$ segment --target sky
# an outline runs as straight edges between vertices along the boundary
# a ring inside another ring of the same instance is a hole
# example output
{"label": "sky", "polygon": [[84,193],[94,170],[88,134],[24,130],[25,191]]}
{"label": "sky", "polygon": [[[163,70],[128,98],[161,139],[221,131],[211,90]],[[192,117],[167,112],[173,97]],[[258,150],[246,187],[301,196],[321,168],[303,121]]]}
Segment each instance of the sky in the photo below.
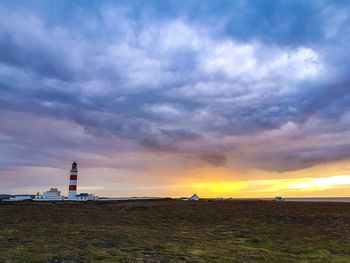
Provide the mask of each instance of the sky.
{"label": "sky", "polygon": [[350,196],[350,1],[325,0],[213,1],[208,0],[144,1],[13,1],[1,0],[0,5],[0,193],[37,193],[57,186],[66,196],[68,188],[69,171],[72,161],[78,161],[78,192],[92,192],[101,196],[189,196],[195,192],[202,197],[272,197],[279,195],[290,197]]}

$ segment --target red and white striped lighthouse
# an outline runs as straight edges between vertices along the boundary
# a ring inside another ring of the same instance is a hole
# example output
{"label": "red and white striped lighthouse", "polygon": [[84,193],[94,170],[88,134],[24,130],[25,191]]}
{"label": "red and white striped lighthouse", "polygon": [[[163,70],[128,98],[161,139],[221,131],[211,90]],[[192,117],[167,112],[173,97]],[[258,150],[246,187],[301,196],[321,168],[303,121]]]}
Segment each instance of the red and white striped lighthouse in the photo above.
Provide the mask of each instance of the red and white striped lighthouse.
{"label": "red and white striped lighthouse", "polygon": [[70,178],[69,185],[68,198],[70,199],[74,199],[76,198],[77,180],[77,172],[78,174],[77,164],[75,160],[72,164],[72,167],[70,171]]}

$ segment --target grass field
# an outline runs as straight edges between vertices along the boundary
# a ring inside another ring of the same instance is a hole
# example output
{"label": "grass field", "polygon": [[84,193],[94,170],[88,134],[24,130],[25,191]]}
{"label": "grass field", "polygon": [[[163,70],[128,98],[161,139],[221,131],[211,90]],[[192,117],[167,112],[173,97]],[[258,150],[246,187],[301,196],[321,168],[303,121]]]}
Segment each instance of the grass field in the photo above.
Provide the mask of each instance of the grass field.
{"label": "grass field", "polygon": [[277,203],[266,201],[201,201],[197,203],[171,200],[158,201],[104,202],[75,203],[71,202],[45,202],[41,203],[31,202],[0,202],[0,262],[282,262],[350,262],[350,203]]}

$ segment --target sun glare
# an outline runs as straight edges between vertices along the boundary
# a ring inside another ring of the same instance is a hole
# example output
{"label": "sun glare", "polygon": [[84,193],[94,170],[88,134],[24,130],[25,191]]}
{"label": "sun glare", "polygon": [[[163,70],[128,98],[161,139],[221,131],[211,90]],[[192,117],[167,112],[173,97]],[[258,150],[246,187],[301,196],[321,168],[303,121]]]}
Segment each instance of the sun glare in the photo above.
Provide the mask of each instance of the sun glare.
{"label": "sun glare", "polygon": [[239,182],[214,182],[212,183],[206,183],[194,184],[193,187],[197,192],[207,193],[209,196],[222,195],[235,194],[240,193],[238,192],[242,190],[247,186],[243,183]]}
{"label": "sun glare", "polygon": [[314,190],[326,189],[333,188],[337,186],[339,186],[350,185],[350,176],[348,175],[341,175],[337,176],[324,177],[316,178],[309,178],[303,179],[304,181],[303,182],[290,184],[289,187],[291,189],[299,189],[311,191]]}
{"label": "sun glare", "polygon": [[186,188],[190,188],[201,195],[207,197],[272,197],[275,195],[280,194],[293,196],[310,192],[321,191],[330,189],[334,189],[338,187],[350,186],[350,175],[339,175],[335,176],[312,178],[275,179],[263,180],[250,180],[242,182],[216,182],[196,183],[185,186]]}

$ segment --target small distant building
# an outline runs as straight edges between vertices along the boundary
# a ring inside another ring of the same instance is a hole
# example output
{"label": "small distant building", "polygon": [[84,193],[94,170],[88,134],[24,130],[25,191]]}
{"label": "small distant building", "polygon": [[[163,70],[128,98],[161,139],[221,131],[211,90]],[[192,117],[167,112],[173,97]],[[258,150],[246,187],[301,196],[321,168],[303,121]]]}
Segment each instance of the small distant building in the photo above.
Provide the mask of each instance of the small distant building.
{"label": "small distant building", "polygon": [[274,201],[279,202],[284,202],[285,200],[283,197],[279,196],[278,196],[274,198]]}
{"label": "small distant building", "polygon": [[199,201],[200,198],[199,197],[197,194],[193,194],[192,196],[188,198],[189,197],[183,197],[179,198],[179,200],[184,201]]}
{"label": "small distant building", "polygon": [[12,195],[4,194],[0,194],[0,201],[4,200],[8,200],[7,201],[12,197],[15,197]]}
{"label": "small distant building", "polygon": [[34,195],[33,197],[33,195],[16,195],[11,197],[7,200],[12,201],[22,201],[29,200],[33,200]]}
{"label": "small distant building", "polygon": [[93,195],[95,194],[83,193],[79,193],[81,194],[77,194],[75,198],[76,200],[81,201],[96,200],[98,200],[98,196]]}
{"label": "small distant building", "polygon": [[34,201],[56,201],[63,200],[64,198],[64,196],[61,196],[61,192],[56,188],[51,188],[50,190],[43,193],[42,195],[38,194],[35,196]]}
{"label": "small distant building", "polygon": [[197,194],[193,194],[189,199],[191,201],[199,201],[200,198],[199,197]]}

